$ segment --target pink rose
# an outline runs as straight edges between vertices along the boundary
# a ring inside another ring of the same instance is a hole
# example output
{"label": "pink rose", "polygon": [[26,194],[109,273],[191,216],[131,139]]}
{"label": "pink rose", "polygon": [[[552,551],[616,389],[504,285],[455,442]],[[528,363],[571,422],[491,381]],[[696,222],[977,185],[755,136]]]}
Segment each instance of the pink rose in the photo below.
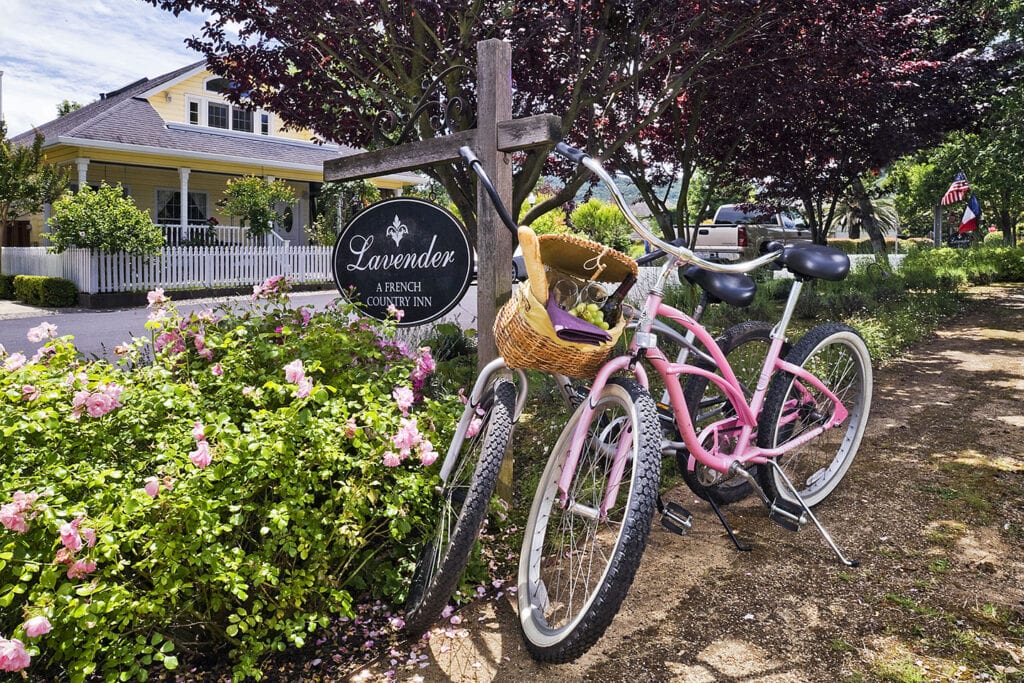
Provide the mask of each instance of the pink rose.
{"label": "pink rose", "polygon": [[73,552],[79,551],[83,546],[83,542],[77,531],[80,520],[77,519],[71,522],[60,525],[59,532],[61,541],[65,548]]}
{"label": "pink rose", "polygon": [[27,362],[27,358],[21,353],[13,353],[5,361],[3,367],[4,371],[13,372],[23,368]]}
{"label": "pink rose", "polygon": [[9,530],[18,533],[26,533],[29,529],[28,525],[23,515],[23,511],[14,503],[11,503],[0,506],[0,523]]}
{"label": "pink rose", "polygon": [[147,293],[148,307],[158,307],[169,300],[164,294],[163,288],[156,288],[156,289]]}
{"label": "pink rose", "polygon": [[52,629],[50,622],[45,616],[35,616],[26,621],[23,625],[26,636],[30,638],[34,638],[49,633]]}
{"label": "pink rose", "polygon": [[152,476],[146,478],[144,487],[143,487],[146,494],[155,499],[159,493],[160,487],[159,481],[156,477]]}
{"label": "pink rose", "polygon": [[39,325],[29,330],[27,334],[27,338],[29,342],[37,343],[48,339],[52,339],[56,337],[56,326],[48,322],[44,322]]}
{"label": "pink rose", "polygon": [[466,438],[472,438],[476,436],[479,432],[482,426],[483,422],[480,417],[473,417],[468,425],[466,434]]}
{"label": "pink rose", "polygon": [[33,385],[25,385],[21,388],[23,400],[30,401],[36,400],[41,394],[39,390]]}
{"label": "pink rose", "polygon": [[313,383],[311,379],[305,377],[298,381],[298,388],[296,394],[296,398],[305,398],[310,395],[313,387]]}
{"label": "pink rose", "polygon": [[96,533],[95,529],[89,528],[81,529],[80,534],[85,541],[87,547],[94,547],[96,542]]}
{"label": "pink rose", "polygon": [[393,390],[392,394],[397,406],[404,416],[408,414],[409,409],[414,402],[415,396],[411,388],[405,387],[397,387]]}
{"label": "pink rose", "polygon": [[305,374],[302,361],[299,358],[284,366],[286,381],[290,383],[298,383],[305,378]]}
{"label": "pink rose", "polygon": [[353,438],[356,434],[357,429],[357,425],[356,421],[354,417],[350,417],[346,423],[346,429],[345,434],[347,438]]}
{"label": "pink rose", "polygon": [[401,461],[400,456],[392,451],[385,451],[383,458],[383,464],[388,467],[394,467],[399,465]]}
{"label": "pink rose", "polygon": [[223,375],[223,368],[219,363],[212,366],[210,370],[212,374],[219,377]]}
{"label": "pink rose", "polygon": [[206,440],[198,442],[196,449],[189,453],[189,458],[194,465],[202,469],[208,466],[212,460],[212,455],[210,451],[208,443]]}
{"label": "pink rose", "polygon": [[433,448],[433,446],[430,441],[424,440],[419,445],[419,458],[423,466],[430,466],[436,461],[438,454]]}
{"label": "pink rose", "polygon": [[83,578],[96,570],[96,563],[94,562],[82,560],[76,560],[67,571],[67,578],[74,579]]}
{"label": "pink rose", "polygon": [[175,331],[173,332],[165,332],[158,336],[154,344],[155,350],[159,352],[166,349],[169,354],[174,355],[182,353],[185,349],[185,342],[179,333]]}
{"label": "pink rose", "polygon": [[13,672],[21,671],[29,666],[31,662],[31,657],[27,652],[23,643],[17,639],[9,639],[0,638],[0,671]]}
{"label": "pink rose", "polygon": [[196,421],[193,426],[192,433],[193,438],[197,441],[206,441],[205,429],[204,425],[200,422]]}
{"label": "pink rose", "polygon": [[418,430],[417,421],[415,417],[411,418],[404,418],[401,420],[400,427],[397,434],[392,439],[395,447],[407,452],[420,443],[422,438]]}

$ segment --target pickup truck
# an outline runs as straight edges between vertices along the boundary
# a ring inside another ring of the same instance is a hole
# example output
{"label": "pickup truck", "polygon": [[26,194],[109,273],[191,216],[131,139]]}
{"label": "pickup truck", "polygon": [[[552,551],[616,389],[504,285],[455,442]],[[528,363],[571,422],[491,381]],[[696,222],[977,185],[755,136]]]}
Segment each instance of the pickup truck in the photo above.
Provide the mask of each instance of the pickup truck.
{"label": "pickup truck", "polygon": [[784,243],[801,242],[810,242],[812,238],[811,232],[800,215],[796,211],[788,210],[770,214],[745,211],[735,204],[725,204],[718,207],[711,222],[695,226],[697,233],[695,251],[706,254],[712,259],[729,260],[749,259],[757,255],[761,244],[773,240]]}

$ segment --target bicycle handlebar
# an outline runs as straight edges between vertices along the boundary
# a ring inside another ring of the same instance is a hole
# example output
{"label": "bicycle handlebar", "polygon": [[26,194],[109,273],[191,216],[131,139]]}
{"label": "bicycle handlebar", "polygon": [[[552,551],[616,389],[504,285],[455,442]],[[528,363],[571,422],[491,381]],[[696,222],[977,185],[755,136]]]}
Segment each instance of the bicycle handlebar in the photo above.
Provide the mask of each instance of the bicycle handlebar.
{"label": "bicycle handlebar", "polygon": [[724,263],[709,261],[698,256],[687,247],[667,242],[659,238],[643,223],[633,213],[615,182],[599,162],[582,151],[561,142],[555,146],[556,153],[575,163],[583,165],[601,180],[608,189],[614,202],[634,230],[659,250],[671,255],[678,260],[695,264],[707,270],[728,273],[747,273],[776,260],[781,256],[781,251],[769,252],[751,260],[737,263]]}
{"label": "bicycle handlebar", "polygon": [[459,148],[460,154],[474,171],[483,185],[502,221],[510,231],[515,239],[518,234],[518,226],[509,213],[504,203],[483,168],[479,159],[468,145]]}

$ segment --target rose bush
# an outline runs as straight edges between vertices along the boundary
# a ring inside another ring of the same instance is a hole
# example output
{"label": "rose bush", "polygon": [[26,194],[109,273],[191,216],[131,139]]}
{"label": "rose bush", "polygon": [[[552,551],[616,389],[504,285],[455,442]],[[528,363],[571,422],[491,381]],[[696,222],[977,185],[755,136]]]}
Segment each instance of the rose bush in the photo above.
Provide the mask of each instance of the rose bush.
{"label": "rose bush", "polygon": [[160,290],[150,293],[152,342],[135,338],[117,347],[118,363],[83,359],[70,338],[46,323],[28,332],[38,346],[34,353],[0,350],[0,671],[28,670],[47,678],[81,680],[95,672],[107,680],[146,679],[152,667],[177,668],[179,655],[229,653],[236,678],[259,675],[258,660],[271,651],[298,645],[332,618],[352,615],[353,595],[369,591],[392,601],[401,600],[412,565],[407,545],[427,522],[432,493],[426,469],[438,457],[434,444],[446,444],[461,406],[456,398],[433,399],[426,378],[435,367],[429,349],[409,349],[393,338],[393,325],[367,321],[345,304],[320,312],[289,306],[284,279],[273,278],[255,289],[253,308],[179,315]]}

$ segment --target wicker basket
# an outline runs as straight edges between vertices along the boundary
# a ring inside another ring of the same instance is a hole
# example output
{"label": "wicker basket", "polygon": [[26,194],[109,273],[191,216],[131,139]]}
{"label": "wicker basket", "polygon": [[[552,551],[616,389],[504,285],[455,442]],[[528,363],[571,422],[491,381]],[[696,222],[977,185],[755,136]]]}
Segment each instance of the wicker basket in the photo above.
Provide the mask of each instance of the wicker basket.
{"label": "wicker basket", "polygon": [[[534,293],[547,291],[547,281],[524,283],[515,290],[512,297],[498,312],[494,329],[497,348],[509,367],[538,370],[562,374],[574,378],[592,378],[607,357],[627,324],[623,315],[609,331],[611,340],[600,345],[567,342],[557,337],[544,305]],[[545,235],[537,238],[541,260],[546,268],[584,280],[615,284],[638,272],[635,261],[624,254],[601,244],[569,235]],[[544,277],[531,274],[531,280]]]}

